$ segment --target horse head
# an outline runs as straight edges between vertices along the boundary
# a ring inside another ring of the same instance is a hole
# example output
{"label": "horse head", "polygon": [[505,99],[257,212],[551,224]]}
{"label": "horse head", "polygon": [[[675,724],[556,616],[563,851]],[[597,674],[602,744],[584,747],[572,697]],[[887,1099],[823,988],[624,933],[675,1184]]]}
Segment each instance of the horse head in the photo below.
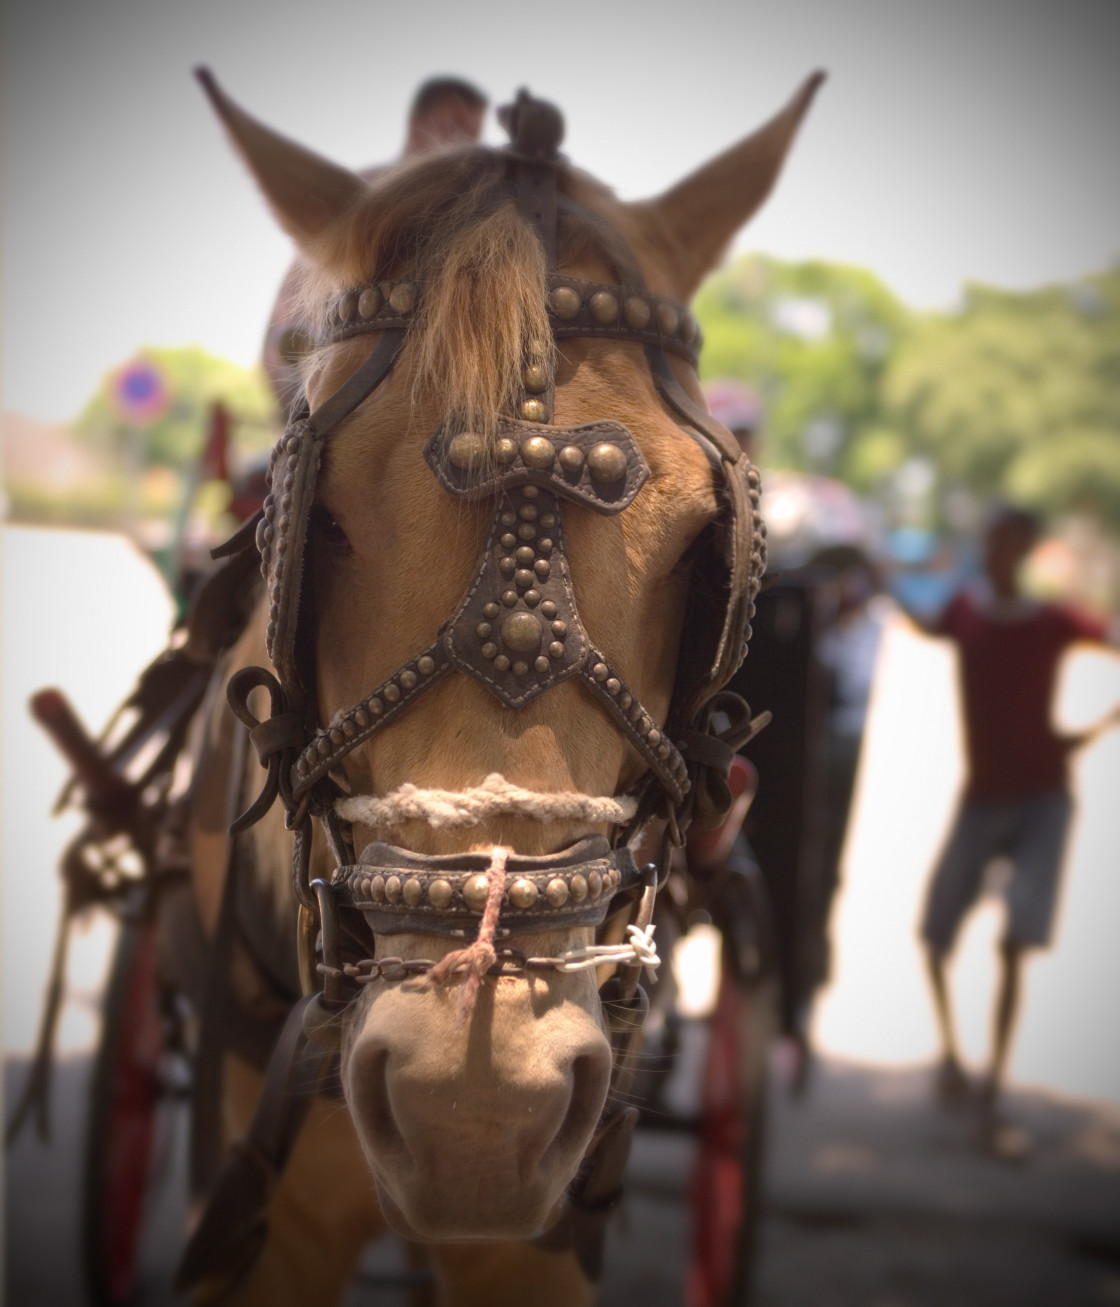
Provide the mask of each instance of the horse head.
{"label": "horse head", "polygon": [[315,155],[252,120],[204,76],[212,102],[306,266],[302,311],[318,346],[304,361],[305,400],[273,454],[270,497],[256,533],[268,589],[259,619],[277,679],[266,747],[295,834],[296,885],[310,979],[316,933],[333,1002],[349,981],[368,981],[341,1011],[343,1090],[385,1211],[401,1232],[429,1241],[523,1238],[549,1225],[612,1100],[612,1024],[597,982],[621,963],[614,1001],[630,1010],[649,936],[610,952],[637,902],[649,908],[657,876],[639,872],[629,849],[650,819],[666,819],[672,838],[718,799],[732,745],[707,734],[712,699],[740,660],[764,561],[756,476],[730,435],[706,416],[695,370],[698,328],[684,306],[734,234],[767,196],[820,79],[814,76],[770,123],[654,200],[627,204],[558,155],[560,115],[524,95],[507,113],[509,149],[455,148],[387,168],[370,182]]}

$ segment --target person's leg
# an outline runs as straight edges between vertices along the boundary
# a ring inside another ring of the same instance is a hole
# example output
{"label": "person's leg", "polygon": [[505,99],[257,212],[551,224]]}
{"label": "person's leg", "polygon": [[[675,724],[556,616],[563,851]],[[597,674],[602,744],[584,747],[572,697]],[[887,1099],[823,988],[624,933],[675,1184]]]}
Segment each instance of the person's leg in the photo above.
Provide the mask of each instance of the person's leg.
{"label": "person's leg", "polygon": [[942,1052],[937,1074],[936,1092],[939,1099],[948,1106],[963,1101],[969,1094],[968,1080],[961,1062],[946,975],[946,955],[932,947],[927,947],[926,960]]}
{"label": "person's leg", "polygon": [[1000,977],[994,1014],[991,1061],[984,1093],[984,1107],[990,1112],[994,1112],[1004,1078],[1011,1039],[1019,1009],[1022,965],[1025,950],[1021,946],[1005,940],[1000,946]]}
{"label": "person's leg", "polygon": [[993,1017],[991,1059],[982,1099],[985,1116],[994,1120],[1005,1077],[1013,1033],[1020,1008],[1023,960],[1027,949],[1047,946],[1050,939],[1064,851],[1073,807],[1068,793],[1057,792],[1025,798],[1019,802],[1012,856],[1015,867],[1007,896],[1007,928],[1000,946],[1000,977]]}
{"label": "person's leg", "polygon": [[964,801],[960,807],[945,846],[931,878],[920,931],[926,951],[926,962],[942,1053],[937,1080],[937,1095],[946,1103],[960,1102],[969,1091],[961,1062],[946,971],[947,961],[960,924],[978,896],[986,863],[997,853],[1004,834],[1004,819],[998,805]]}

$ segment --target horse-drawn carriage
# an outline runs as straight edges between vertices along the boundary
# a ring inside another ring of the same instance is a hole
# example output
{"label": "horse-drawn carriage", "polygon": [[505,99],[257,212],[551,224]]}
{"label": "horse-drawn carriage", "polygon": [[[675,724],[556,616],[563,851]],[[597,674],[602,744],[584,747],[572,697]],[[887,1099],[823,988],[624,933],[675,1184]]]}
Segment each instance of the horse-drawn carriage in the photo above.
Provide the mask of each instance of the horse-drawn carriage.
{"label": "horse-drawn carriage", "polygon": [[[717,829],[750,801],[735,755],[759,724],[723,687],[743,658],[766,557],[757,475],[731,435],[704,410],[695,374],[700,333],[685,304],[733,234],[766,197],[820,79],[815,76],[772,122],[653,201],[625,205],[560,156],[561,115],[523,93],[505,113],[509,147],[453,149],[391,169],[371,184],[270,132],[201,75],[210,100],[308,267],[303,310],[319,345],[304,366],[304,394],[273,454],[264,509],[232,537],[170,650],[141,678],[123,734],[93,747],[53,698],[38,704],[73,757],[93,821],[68,862],[73,903],[96,897],[117,906],[125,923],[102,1046],[89,1175],[88,1261],[101,1303],[129,1301],[151,1130],[170,1048],[192,1078],[191,1167],[196,1216],[177,1280],[198,1301],[326,1303],[342,1295],[366,1243],[388,1226],[424,1256],[440,1303],[590,1303],[607,1221],[620,1199],[630,1136],[639,1119],[672,1124],[658,1097],[658,1065],[638,1056],[658,950],[704,913],[723,939],[723,984],[712,1020],[706,1094],[685,1127],[700,1131],[698,1234],[687,1293],[694,1304],[745,1300],[762,1038],[741,1038],[768,968],[754,879],[710,838],[706,860],[681,856],[688,829]],[[653,1002],[661,1055],[674,1053],[672,989],[663,966]]]}

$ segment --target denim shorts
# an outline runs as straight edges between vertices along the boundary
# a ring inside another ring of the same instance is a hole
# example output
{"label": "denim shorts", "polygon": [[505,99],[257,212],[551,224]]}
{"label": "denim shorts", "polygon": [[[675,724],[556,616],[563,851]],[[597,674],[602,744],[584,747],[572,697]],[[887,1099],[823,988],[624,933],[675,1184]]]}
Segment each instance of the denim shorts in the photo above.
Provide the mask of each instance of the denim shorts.
{"label": "denim shorts", "polygon": [[921,928],[922,939],[939,955],[950,952],[961,923],[978,898],[988,864],[997,857],[1009,858],[1013,871],[1004,893],[1007,912],[1004,943],[1026,947],[1042,947],[1049,944],[1073,804],[1068,792],[1060,790],[1006,799],[968,799],[961,801],[952,829],[930,881]]}

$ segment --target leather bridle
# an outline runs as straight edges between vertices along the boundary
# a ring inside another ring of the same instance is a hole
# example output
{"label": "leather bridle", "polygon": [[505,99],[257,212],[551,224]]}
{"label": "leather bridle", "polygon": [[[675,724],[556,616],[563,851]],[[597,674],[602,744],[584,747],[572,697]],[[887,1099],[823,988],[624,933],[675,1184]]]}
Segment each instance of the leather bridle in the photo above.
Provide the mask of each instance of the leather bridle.
{"label": "leather bridle", "polygon": [[[538,890],[502,903],[501,935],[563,924],[600,924],[612,903],[635,898],[642,882],[628,842],[654,813],[668,818],[664,860],[697,811],[709,818],[724,808],[730,755],[751,733],[749,710],[735,697],[717,693],[742,659],[766,558],[757,476],[732,435],[692,400],[673,376],[666,350],[695,366],[701,335],[687,308],[649,292],[627,243],[602,217],[557,194],[557,170],[563,125],[558,110],[524,93],[502,112],[512,142],[504,153],[507,179],[520,212],[538,235],[548,258],[548,315],[556,341],[584,336],[642,344],[659,396],[710,462],[721,509],[712,550],[724,574],[716,613],[699,619],[708,632],[699,670],[683,666],[698,634],[690,612],[682,642],[682,669],[667,722],[657,722],[628,687],[624,675],[594,646],[580,620],[567,568],[562,507],[570,501],[603,515],[625,512],[650,474],[630,430],[615,420],[558,428],[553,422],[553,390],[538,359],[526,358],[517,416],[505,416],[494,443],[445,421],[427,442],[423,455],[442,488],[455,499],[494,502],[493,524],[464,598],[431,643],[328,725],[316,724],[297,658],[304,561],[318,470],[329,436],[390,375],[425,293],[422,281],[402,278],[348,289],[330,305],[322,345],[378,332],[375,347],[353,375],[314,412],[304,400],[272,453],[267,499],[252,529],[268,591],[267,649],[276,673],[247,667],[230,679],[229,702],[246,726],[268,775],[263,791],[232,828],[243,831],[280,798],[294,833],[293,885],[301,910],[301,968],[306,989],[316,986],[314,945],[325,899],[310,880],[312,817],[323,821],[337,864],[325,902],[366,913],[375,935],[406,929],[463,936],[479,913],[446,857],[421,870],[405,851],[377,843],[356,862],[348,831],[334,810],[340,791],[330,774],[351,751],[396,720],[430,687],[451,671],[475,678],[509,708],[519,708],[564,680],[575,679],[596,699],[645,763],[636,818],[594,847],[596,896],[571,894],[573,876],[588,881],[588,869],[574,856],[560,874],[569,891],[549,896],[529,871],[520,880]],[[558,215],[571,215],[591,228],[621,275],[621,285],[592,282],[555,272]],[[249,694],[263,685],[271,696],[271,715],[259,722],[248,706]],[[225,552],[249,545],[249,530],[242,530]],[[321,956],[327,970],[337,972],[338,959]],[[720,709],[721,734],[711,725],[715,708]]]}
{"label": "leather bridle", "polygon": [[[267,650],[275,671],[246,667],[229,679],[228,697],[268,774],[260,794],[230,828],[235,835],[261,818],[279,797],[294,835],[293,884],[300,911],[298,941],[304,997],[290,1016],[243,1153],[233,1157],[180,1267],[181,1284],[197,1283],[228,1255],[241,1265],[259,1229],[242,1237],[229,1215],[260,1209],[268,1178],[281,1169],[302,1120],[296,1101],[315,1077],[300,1070],[299,1051],[310,1038],[329,1057],[340,1010],[365,984],[398,982],[431,969],[430,961],[366,955],[370,939],[407,931],[470,938],[481,920],[485,856],[472,853],[426,856],[374,841],[356,861],[349,831],[335,808],[342,792],[331,774],[349,754],[406,712],[428,688],[450,673],[472,676],[507,707],[517,709],[566,680],[579,680],[645,762],[632,819],[549,856],[509,858],[492,974],[517,975],[539,968],[572,969],[564,958],[526,958],[509,942],[521,933],[601,922],[636,901],[635,925],[648,928],[658,886],[691,820],[715,823],[731,804],[726,779],[732,756],[764,721],[722,688],[743,659],[765,562],[765,531],[759,512],[759,478],[732,435],[689,396],[668,366],[667,351],[696,366],[700,332],[687,308],[650,292],[628,244],[602,217],[557,193],[561,114],[524,92],[500,113],[512,141],[502,153],[510,193],[547,254],[549,319],[554,339],[599,338],[640,344],[661,402],[707,456],[720,509],[694,565],[705,581],[689,592],[673,698],[665,722],[656,721],[589,637],[579,617],[568,571],[562,521],[567,502],[607,516],[624,512],[644,486],[650,471],[632,433],[616,420],[560,428],[553,422],[554,392],[539,358],[525,358],[518,411],[503,418],[495,442],[447,421],[428,440],[423,455],[445,493],[458,500],[494,503],[492,525],[466,593],[431,643],[329,724],[317,723],[299,655],[304,558],[319,466],[331,435],[391,373],[424,298],[423,281],[407,278],[355,287],[338,296],[327,315],[323,346],[373,332],[379,339],[357,371],[314,412],[303,399],[273,452],[265,508],[216,554],[226,556],[257,545],[268,592]],[[618,1200],[636,1109],[622,1106],[604,1116],[558,1223],[538,1240],[548,1247],[574,1247],[589,1278],[597,1278],[604,1226]],[[614,1051],[613,1097],[625,1104],[646,1005],[638,957],[599,989]],[[621,279],[618,284],[591,282],[557,272],[557,227],[562,216],[589,227]],[[660,864],[638,870],[629,845],[652,816],[666,819]],[[323,823],[337,867],[329,880],[311,880],[312,821]],[[249,707],[250,694],[267,689],[271,710],[262,722]]]}

